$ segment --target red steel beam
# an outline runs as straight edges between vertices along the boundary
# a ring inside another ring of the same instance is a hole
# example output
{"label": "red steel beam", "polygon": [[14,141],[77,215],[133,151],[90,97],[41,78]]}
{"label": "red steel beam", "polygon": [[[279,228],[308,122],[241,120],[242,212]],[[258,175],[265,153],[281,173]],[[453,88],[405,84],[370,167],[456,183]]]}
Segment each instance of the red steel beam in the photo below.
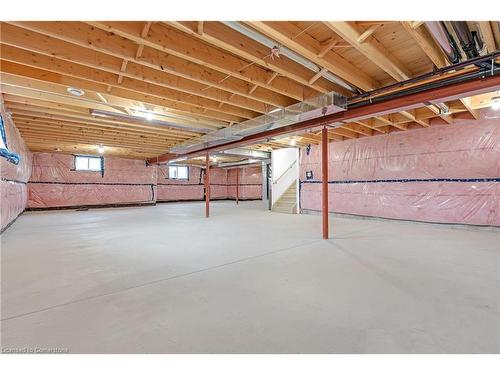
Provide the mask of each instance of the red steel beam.
{"label": "red steel beam", "polygon": [[325,125],[322,130],[321,163],[322,161],[322,227],[323,239],[329,239],[329,225],[328,218],[329,220],[328,190],[329,186],[328,181],[328,130]]}
{"label": "red steel beam", "polygon": [[236,168],[236,202],[238,206],[239,204],[239,168]]}
{"label": "red steel beam", "polygon": [[[338,122],[351,121],[416,108],[424,105],[429,102],[442,102],[498,90],[500,89],[500,75],[496,75],[483,78],[477,78],[469,81],[453,83],[440,87],[432,88],[419,92],[405,95],[385,101],[368,104],[341,112],[303,121],[282,127],[261,132],[241,138],[243,139],[233,141],[184,154],[182,156],[190,157],[202,154],[208,151],[217,151],[229,148],[233,148],[255,143],[274,137],[291,133],[302,131],[320,126],[324,124],[330,124]],[[150,159],[152,163],[164,156]]]}
{"label": "red steel beam", "polygon": [[177,154],[167,153],[160,155],[160,156],[147,159],[147,161],[150,165],[151,164],[159,163],[167,161],[172,160],[178,157],[178,155]]}
{"label": "red steel beam", "polygon": [[206,155],[206,159],[205,180],[205,185],[206,215],[207,219],[209,217],[210,205],[210,161],[209,154],[207,151]]}

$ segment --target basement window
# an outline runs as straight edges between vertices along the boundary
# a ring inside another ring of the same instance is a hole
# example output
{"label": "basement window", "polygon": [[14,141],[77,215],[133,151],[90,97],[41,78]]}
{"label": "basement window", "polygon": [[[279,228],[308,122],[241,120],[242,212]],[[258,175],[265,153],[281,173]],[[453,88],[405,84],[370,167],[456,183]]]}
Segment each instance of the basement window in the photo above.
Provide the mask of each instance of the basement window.
{"label": "basement window", "polygon": [[99,157],[89,156],[79,156],[75,155],[75,170],[78,171],[91,171],[102,172],[103,162],[103,158]]}
{"label": "basement window", "polygon": [[168,178],[171,179],[188,180],[189,172],[189,170],[187,166],[169,166],[168,174]]}

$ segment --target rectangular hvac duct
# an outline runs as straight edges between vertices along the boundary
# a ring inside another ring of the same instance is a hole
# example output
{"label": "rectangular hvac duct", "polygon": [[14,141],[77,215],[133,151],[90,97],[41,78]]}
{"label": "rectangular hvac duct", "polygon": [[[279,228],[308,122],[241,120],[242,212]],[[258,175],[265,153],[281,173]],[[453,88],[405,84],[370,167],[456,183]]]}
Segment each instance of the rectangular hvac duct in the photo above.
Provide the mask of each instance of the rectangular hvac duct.
{"label": "rectangular hvac duct", "polygon": [[330,114],[347,110],[347,98],[344,96],[335,92],[330,92],[313,98],[294,104],[282,109],[276,109],[268,113],[223,129],[218,130],[199,137],[188,140],[170,149],[171,153],[182,154],[197,151],[204,148],[240,139],[246,136],[264,131],[282,127],[309,119],[316,118]]}

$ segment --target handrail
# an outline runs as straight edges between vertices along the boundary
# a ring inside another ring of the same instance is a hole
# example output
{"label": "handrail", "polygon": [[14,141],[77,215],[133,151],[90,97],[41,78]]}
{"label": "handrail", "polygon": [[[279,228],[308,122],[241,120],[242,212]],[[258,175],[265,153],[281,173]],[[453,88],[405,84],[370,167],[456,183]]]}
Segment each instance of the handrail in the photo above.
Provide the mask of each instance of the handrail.
{"label": "handrail", "polygon": [[273,185],[278,183],[278,182],[288,171],[289,170],[297,163],[297,159],[295,159],[285,171],[274,181],[273,180]]}

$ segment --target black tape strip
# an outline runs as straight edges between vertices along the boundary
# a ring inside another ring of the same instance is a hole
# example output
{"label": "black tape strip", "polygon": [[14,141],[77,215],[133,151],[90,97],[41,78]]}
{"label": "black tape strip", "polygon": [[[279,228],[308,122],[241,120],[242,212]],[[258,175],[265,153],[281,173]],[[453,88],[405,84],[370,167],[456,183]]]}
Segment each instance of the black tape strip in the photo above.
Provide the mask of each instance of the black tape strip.
{"label": "black tape strip", "polygon": [[30,184],[51,184],[72,185],[96,185],[117,186],[148,186],[153,185],[155,184],[139,183],[102,183],[96,182],[98,183],[90,182],[57,182],[35,181],[29,181]]}
{"label": "black tape strip", "polygon": [[[420,179],[397,179],[375,180],[358,180],[328,181],[329,184],[343,184],[366,183],[399,183],[422,182],[500,182],[500,177],[495,178],[472,178],[468,179],[452,178],[442,178]],[[312,180],[301,180],[299,184],[312,183],[323,183],[319,180],[310,181]]]}
{"label": "black tape strip", "polygon": [[[170,183],[172,184],[166,183],[157,183],[157,185],[164,186],[204,186],[204,184],[203,183],[191,184],[176,184]],[[236,184],[221,184],[211,183],[210,186],[236,186]],[[238,186],[261,186],[261,184],[238,184]]]}

